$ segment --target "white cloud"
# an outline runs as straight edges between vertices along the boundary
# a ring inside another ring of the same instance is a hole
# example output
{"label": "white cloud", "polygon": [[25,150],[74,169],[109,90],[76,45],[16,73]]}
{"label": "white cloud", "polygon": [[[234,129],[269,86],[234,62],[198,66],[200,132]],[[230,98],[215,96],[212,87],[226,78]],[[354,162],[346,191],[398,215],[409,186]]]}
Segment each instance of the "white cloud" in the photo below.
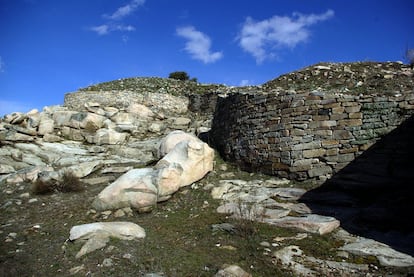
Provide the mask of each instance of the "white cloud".
{"label": "white cloud", "polygon": [[135,31],[135,27],[131,25],[126,25],[120,22],[123,18],[129,15],[134,12],[137,8],[145,3],[145,0],[133,0],[125,5],[120,7],[111,15],[102,15],[108,21],[101,25],[95,26],[88,28],[91,31],[95,32],[99,35],[106,35],[114,31],[124,32],[128,32]]}
{"label": "white cloud", "polygon": [[188,40],[185,45],[185,50],[191,55],[193,59],[200,60],[205,63],[211,63],[215,62],[223,57],[223,52],[211,52],[211,40],[208,36],[201,32],[196,30],[193,26],[183,27],[176,29],[176,34]]}
{"label": "white cloud", "polygon": [[103,17],[113,20],[120,20],[125,17],[129,15],[134,12],[137,8],[145,3],[145,0],[132,0],[131,2],[125,5],[120,7],[111,15],[106,15]]}
{"label": "white cloud", "polygon": [[109,24],[104,24],[97,26],[91,27],[90,30],[95,32],[99,35],[106,35],[113,31],[130,32],[135,30],[135,27],[131,25],[116,24],[108,23]]}
{"label": "white cloud", "polygon": [[109,25],[107,24],[102,24],[104,25],[95,26],[90,28],[90,30],[95,32],[99,35],[105,35],[109,33]]}
{"label": "white cloud", "polygon": [[281,47],[293,48],[299,43],[307,41],[310,35],[309,27],[315,24],[329,19],[334,16],[334,11],[329,10],[322,14],[307,14],[293,13],[292,17],[284,16],[276,16],[260,21],[256,21],[250,17],[247,18],[238,37],[239,43],[243,50],[253,55],[257,63],[261,63],[265,60],[274,56],[272,49],[276,47],[283,48]]}

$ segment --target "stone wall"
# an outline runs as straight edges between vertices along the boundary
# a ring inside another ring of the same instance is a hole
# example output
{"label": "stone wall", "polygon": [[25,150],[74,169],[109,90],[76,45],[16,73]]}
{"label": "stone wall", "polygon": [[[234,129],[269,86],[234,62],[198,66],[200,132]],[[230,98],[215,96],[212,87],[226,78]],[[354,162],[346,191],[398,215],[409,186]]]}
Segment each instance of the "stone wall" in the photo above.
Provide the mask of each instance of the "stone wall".
{"label": "stone wall", "polygon": [[218,101],[209,140],[225,159],[235,162],[243,169],[300,180],[313,179],[325,180],[343,168],[383,136],[394,129],[414,113],[414,95],[410,93],[391,96],[367,95],[353,95],[317,92],[313,93],[300,93],[281,91],[271,91],[267,93],[237,93],[224,97],[220,97]]}

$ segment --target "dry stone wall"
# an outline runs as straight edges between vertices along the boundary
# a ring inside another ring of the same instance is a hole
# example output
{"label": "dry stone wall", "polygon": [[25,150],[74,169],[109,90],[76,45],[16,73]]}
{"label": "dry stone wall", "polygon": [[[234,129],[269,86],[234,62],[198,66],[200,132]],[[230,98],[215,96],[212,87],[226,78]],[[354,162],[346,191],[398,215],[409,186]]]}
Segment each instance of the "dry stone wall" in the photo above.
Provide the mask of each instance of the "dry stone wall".
{"label": "dry stone wall", "polygon": [[324,92],[300,93],[274,90],[266,93],[237,93],[224,97],[219,98],[209,139],[225,159],[233,161],[246,170],[261,172],[299,180],[314,179],[325,180],[343,168],[382,137],[398,126],[406,119],[414,114],[414,93],[398,94],[394,96],[364,95],[352,95]]}

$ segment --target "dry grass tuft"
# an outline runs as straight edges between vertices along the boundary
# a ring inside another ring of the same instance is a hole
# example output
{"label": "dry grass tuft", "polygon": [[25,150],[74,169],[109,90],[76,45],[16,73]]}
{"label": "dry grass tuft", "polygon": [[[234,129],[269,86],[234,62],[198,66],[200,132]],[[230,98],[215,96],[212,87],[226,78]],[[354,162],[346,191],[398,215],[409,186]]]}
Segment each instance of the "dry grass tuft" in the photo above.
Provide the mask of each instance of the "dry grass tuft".
{"label": "dry grass tuft", "polygon": [[33,183],[32,190],[34,194],[46,194],[56,192],[79,192],[84,190],[84,185],[80,179],[70,171],[64,172],[61,181],[51,180],[44,180],[38,179]]}

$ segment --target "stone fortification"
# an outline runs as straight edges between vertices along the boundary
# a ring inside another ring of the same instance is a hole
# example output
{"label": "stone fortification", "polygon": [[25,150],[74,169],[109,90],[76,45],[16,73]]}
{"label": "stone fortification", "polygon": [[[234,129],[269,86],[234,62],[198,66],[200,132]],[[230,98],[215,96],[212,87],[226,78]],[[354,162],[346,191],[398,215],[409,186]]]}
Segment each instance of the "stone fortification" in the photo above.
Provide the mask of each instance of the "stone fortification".
{"label": "stone fortification", "polygon": [[407,66],[400,63],[390,62],[384,63],[361,62],[357,63],[321,63],[279,77],[260,86],[240,87],[229,87],[222,85],[207,85],[170,79],[156,78],[130,78],[99,84],[65,95],[65,106],[73,110],[84,110],[84,104],[92,102],[125,110],[133,103],[146,106],[157,114],[170,116],[188,113],[202,121],[209,122],[214,118],[210,137],[211,141],[225,158],[238,164],[245,169],[302,180],[313,178],[324,180],[338,171],[413,114],[414,106],[414,86],[413,71]]}
{"label": "stone fortification", "polygon": [[244,169],[301,180],[312,178],[318,178],[324,180],[341,169],[376,142],[383,135],[387,134],[414,113],[414,93],[399,94],[395,96],[353,95],[320,92],[300,93],[281,91],[271,91],[263,94],[240,93],[219,99],[210,134],[210,140],[218,150],[226,159],[234,161]]}

